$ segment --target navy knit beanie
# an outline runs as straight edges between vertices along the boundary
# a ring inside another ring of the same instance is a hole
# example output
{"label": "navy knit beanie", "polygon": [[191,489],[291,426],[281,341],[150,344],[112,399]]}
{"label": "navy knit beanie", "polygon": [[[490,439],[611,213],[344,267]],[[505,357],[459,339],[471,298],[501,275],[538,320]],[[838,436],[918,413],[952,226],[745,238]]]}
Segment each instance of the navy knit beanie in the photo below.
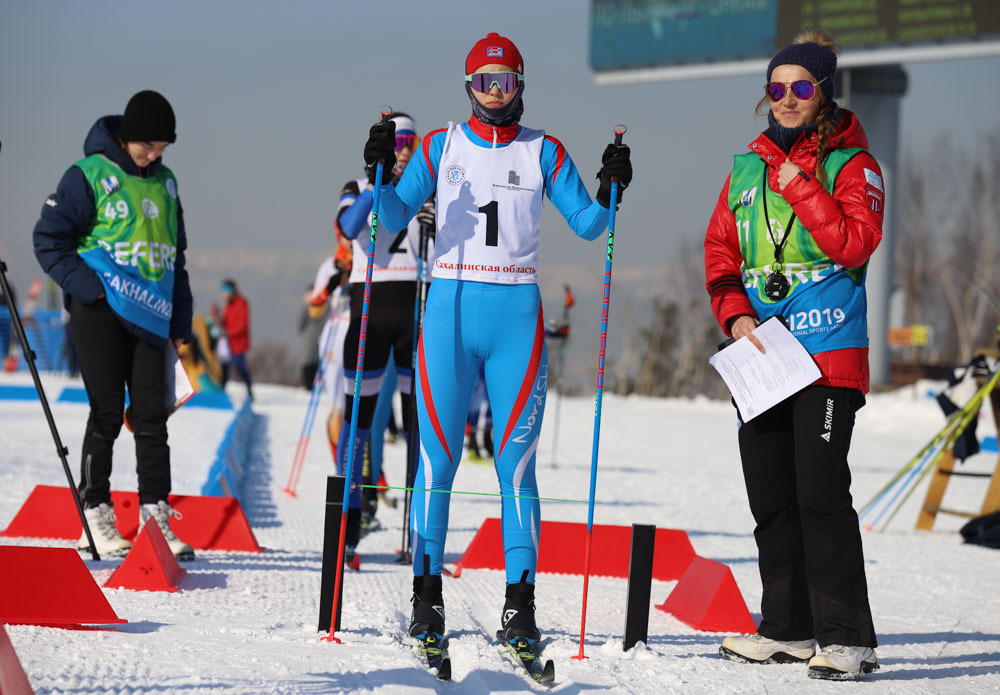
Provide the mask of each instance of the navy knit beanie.
{"label": "navy knit beanie", "polygon": [[770,83],[772,71],[778,66],[789,64],[801,66],[810,72],[816,80],[828,101],[833,101],[834,95],[834,78],[836,71],[837,57],[834,52],[815,43],[799,43],[790,45],[778,52],[768,64],[766,79]]}

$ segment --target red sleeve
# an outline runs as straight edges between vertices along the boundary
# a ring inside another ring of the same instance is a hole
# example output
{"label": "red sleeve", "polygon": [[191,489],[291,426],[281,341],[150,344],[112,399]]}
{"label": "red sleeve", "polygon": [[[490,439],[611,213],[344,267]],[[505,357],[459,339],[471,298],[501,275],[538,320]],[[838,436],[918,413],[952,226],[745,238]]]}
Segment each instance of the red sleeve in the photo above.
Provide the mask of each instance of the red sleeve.
{"label": "red sleeve", "polygon": [[223,320],[226,334],[231,341],[235,340],[242,343],[245,339],[248,343],[248,309],[245,300],[238,296],[226,305]]}
{"label": "red sleeve", "polygon": [[[832,196],[814,176],[808,180],[796,175],[781,194],[791,206],[802,224],[810,231],[819,248],[835,262],[847,268],[859,267],[869,259],[881,241],[885,199],[884,188],[881,183],[881,170],[873,157],[864,151],[850,159],[840,171]],[[865,168],[873,173],[873,177],[866,177]]]}
{"label": "red sleeve", "polygon": [[735,218],[728,205],[729,185],[728,176],[710,219],[704,242],[705,254],[706,288],[710,296],[713,313],[725,333],[731,335],[727,325],[730,320],[741,315],[748,315],[757,318],[743,284],[741,270],[743,262],[740,250]]}

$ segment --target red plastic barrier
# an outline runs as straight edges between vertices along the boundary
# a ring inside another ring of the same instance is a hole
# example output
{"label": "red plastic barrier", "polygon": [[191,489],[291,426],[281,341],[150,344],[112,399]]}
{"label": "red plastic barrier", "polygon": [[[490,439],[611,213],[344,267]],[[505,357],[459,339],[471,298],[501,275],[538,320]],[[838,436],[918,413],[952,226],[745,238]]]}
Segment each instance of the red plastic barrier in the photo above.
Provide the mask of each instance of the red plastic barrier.
{"label": "red plastic barrier", "polygon": [[[171,526],[176,534],[195,549],[262,552],[260,547],[237,499],[229,497],[170,495],[168,499],[172,509],[180,514],[171,518]],[[64,487],[37,485],[7,528],[0,533],[0,537],[78,539],[82,533],[82,527],[70,490]],[[138,494],[133,492],[111,491],[117,519],[117,527],[124,537],[130,540],[134,539],[138,530]]]}
{"label": "red plastic barrier", "polygon": [[132,590],[161,591],[176,592],[186,572],[179,565],[154,518],[149,518],[122,563],[112,574],[104,584],[104,588],[120,588]]}
{"label": "red plastic barrier", "polygon": [[[569,522],[543,521],[541,525],[537,573],[583,574],[586,539],[586,524]],[[630,558],[631,526],[594,525],[591,558],[591,575],[627,578]],[[670,581],[679,579],[695,555],[686,532],[679,530],[656,528],[653,568],[653,579]],[[504,558],[500,518],[488,518],[480,527],[452,574],[457,577],[463,569],[481,568],[490,569],[504,569]]]}
{"label": "red plastic barrier", "polygon": [[0,622],[11,624],[56,625],[100,625],[128,622],[118,617],[91,575],[77,551],[71,548],[53,548],[26,546],[0,546]]}
{"label": "red plastic barrier", "polygon": [[730,569],[724,564],[698,556],[693,560],[665,602],[657,608],[674,616],[694,629],[709,632],[732,632],[748,634],[756,632],[756,625],[748,610]]}
{"label": "red plastic barrier", "polygon": [[34,695],[33,690],[25,674],[7,634],[0,623],[0,695]]}

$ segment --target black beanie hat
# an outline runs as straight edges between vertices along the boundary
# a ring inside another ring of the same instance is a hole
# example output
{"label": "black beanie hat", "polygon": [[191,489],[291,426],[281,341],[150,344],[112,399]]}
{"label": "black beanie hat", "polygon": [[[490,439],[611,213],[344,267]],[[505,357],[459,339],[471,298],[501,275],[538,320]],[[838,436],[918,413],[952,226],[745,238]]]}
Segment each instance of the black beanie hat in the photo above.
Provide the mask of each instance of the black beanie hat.
{"label": "black beanie hat", "polygon": [[168,101],[156,91],[146,90],[137,93],[130,99],[126,107],[123,118],[116,135],[124,141],[164,141],[172,144],[176,139],[175,127],[176,123],[174,113]]}

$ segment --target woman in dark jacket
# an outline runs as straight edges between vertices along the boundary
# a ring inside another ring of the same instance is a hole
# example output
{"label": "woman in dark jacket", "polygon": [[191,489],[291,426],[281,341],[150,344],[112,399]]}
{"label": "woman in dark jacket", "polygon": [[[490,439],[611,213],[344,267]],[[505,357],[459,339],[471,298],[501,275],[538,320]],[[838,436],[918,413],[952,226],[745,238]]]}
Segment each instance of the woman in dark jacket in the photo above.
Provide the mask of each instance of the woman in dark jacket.
{"label": "woman in dark jacket", "polygon": [[710,221],[705,240],[706,283],[714,312],[723,329],[737,339],[745,336],[761,350],[753,331],[760,321],[779,314],[818,364],[820,379],[739,428],[739,446],[758,547],[762,583],[761,622],[755,635],[725,638],[720,654],[733,660],[760,663],[808,660],[811,678],[851,678],[877,669],[876,640],[869,604],[858,520],[852,502],[847,458],[856,412],[864,403],[869,384],[865,281],[868,260],[880,241],[885,192],[878,163],[867,151],[867,139],[856,117],[832,101],[837,49],[828,33],[806,31],[770,61],[762,106],[769,105],[769,128],[736,158]]}
{"label": "woman in dark jacket", "polygon": [[[104,116],[93,125],[84,144],[85,157],[66,170],[55,193],[46,200],[33,235],[35,254],[43,269],[61,286],[70,316],[69,326],[91,407],[82,448],[80,492],[97,549],[102,554],[125,554],[131,544],[118,533],[110,493],[113,445],[122,427],[126,385],[130,396],[130,420],[135,436],[141,525],[153,516],[174,554],[183,559],[193,557],[192,547],[175,537],[169,525],[170,459],[166,422],[168,414],[165,371],[167,342],[177,346],[191,334],[192,298],[185,263],[186,236],[175,177],[159,160],[166,147],[176,139],[174,113],[168,101],[156,91],[141,91],[129,100],[123,116]],[[86,536],[81,536],[80,547],[88,547]]]}

